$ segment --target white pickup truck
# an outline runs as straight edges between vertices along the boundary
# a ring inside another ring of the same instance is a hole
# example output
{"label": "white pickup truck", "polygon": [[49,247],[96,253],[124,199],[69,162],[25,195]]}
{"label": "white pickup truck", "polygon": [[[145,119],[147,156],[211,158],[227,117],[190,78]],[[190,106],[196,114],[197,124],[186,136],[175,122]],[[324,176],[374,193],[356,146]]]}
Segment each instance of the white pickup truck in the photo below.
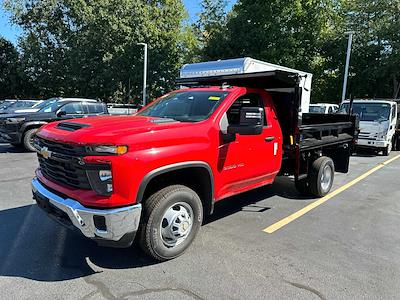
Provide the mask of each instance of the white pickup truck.
{"label": "white pickup truck", "polygon": [[[358,136],[357,148],[367,148],[375,150],[377,153],[381,151],[386,157],[390,153],[395,143],[395,136],[398,119],[397,112],[397,103],[392,100],[354,100],[353,107],[353,113],[359,116],[359,126],[360,132]],[[341,104],[340,112],[348,112],[350,105],[350,101],[346,101]]]}
{"label": "white pickup truck", "polygon": [[328,114],[332,114],[337,112],[339,108],[339,105],[335,104],[325,103],[317,103],[315,104],[310,104],[309,111],[311,113]]}

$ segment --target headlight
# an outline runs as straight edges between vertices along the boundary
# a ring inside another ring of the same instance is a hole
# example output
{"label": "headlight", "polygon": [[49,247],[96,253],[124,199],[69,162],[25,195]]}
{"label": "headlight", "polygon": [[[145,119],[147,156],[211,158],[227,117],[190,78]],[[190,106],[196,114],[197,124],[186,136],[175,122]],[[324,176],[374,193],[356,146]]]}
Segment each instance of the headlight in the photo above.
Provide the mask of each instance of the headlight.
{"label": "headlight", "polygon": [[128,152],[128,146],[123,145],[117,146],[111,146],[102,145],[98,146],[93,146],[93,152],[98,153],[104,153],[118,155],[122,155]]}
{"label": "headlight", "polygon": [[385,140],[386,140],[387,135],[385,134],[387,133],[385,130],[384,132],[378,133],[378,136],[377,134],[378,139]]}
{"label": "headlight", "polygon": [[6,120],[6,124],[17,124],[21,122],[25,121],[25,118],[21,117],[22,118],[7,118]]}

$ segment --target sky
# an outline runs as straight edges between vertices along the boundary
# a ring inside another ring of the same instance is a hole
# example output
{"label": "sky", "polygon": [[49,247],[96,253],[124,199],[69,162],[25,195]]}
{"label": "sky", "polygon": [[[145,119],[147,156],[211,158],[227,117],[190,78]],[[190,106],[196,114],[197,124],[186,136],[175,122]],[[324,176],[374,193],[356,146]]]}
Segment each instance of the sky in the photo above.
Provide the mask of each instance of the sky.
{"label": "sky", "polygon": [[[14,25],[10,24],[9,16],[0,6],[0,35],[15,44],[17,43],[18,36],[21,34],[21,29]],[[197,18],[196,14],[200,11],[201,7],[200,6],[201,1],[183,0],[184,3],[189,13],[189,22],[195,22]],[[227,10],[230,10],[233,5],[237,0],[227,0],[228,3]]]}

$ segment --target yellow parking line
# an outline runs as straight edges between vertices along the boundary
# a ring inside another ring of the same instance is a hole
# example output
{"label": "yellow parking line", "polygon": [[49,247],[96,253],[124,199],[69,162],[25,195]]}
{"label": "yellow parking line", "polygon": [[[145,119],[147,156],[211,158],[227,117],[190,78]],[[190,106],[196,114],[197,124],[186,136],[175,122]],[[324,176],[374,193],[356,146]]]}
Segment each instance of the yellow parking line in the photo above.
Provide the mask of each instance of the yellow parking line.
{"label": "yellow parking line", "polygon": [[367,177],[392,162],[400,158],[400,155],[398,155],[378,165],[355,179],[332,192],[322,198],[319,199],[287,217],[264,229],[263,231],[270,234],[276,231],[302,216],[330,199],[351,187]]}

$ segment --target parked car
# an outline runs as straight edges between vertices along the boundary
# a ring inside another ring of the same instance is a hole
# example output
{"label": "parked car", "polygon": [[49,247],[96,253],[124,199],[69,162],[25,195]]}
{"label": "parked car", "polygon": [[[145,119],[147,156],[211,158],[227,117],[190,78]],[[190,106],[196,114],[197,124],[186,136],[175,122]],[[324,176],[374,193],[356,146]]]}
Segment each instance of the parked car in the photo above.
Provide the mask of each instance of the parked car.
{"label": "parked car", "polygon": [[8,111],[8,113],[23,113],[38,112],[40,109],[40,105],[46,101],[43,100],[37,100],[35,104],[29,107],[20,107],[14,110]]}
{"label": "parked car", "polygon": [[0,104],[0,114],[18,113],[21,110],[28,109],[32,109],[30,110],[35,111],[35,106],[39,105],[42,101],[43,100],[7,100]]}
{"label": "parked car", "polygon": [[108,114],[108,112],[106,104],[92,99],[68,98],[55,98],[46,101],[40,104],[40,110],[37,112],[22,113],[14,114],[8,114],[0,116],[0,137],[5,141],[10,143],[15,146],[23,145],[28,151],[35,151],[33,144],[33,138],[36,132],[42,125],[55,121],[82,117],[104,115]]}
{"label": "parked car", "polygon": [[136,113],[141,106],[140,106],[136,104],[129,104],[111,103],[107,103],[108,110],[111,115],[130,115]]}
{"label": "parked car", "polygon": [[[367,100],[358,99],[353,101],[353,111],[359,118],[359,127],[360,131],[357,142],[356,147],[359,148],[373,149],[377,152],[382,152],[385,156],[389,155],[395,143],[395,135],[398,124],[397,107],[397,103],[392,100],[373,100],[375,99]],[[350,101],[346,101],[340,105],[340,112],[349,113]]]}
{"label": "parked car", "polygon": [[323,103],[318,103],[316,104],[310,104],[309,112],[312,113],[327,114],[331,114],[336,113],[339,109],[339,105],[335,104]]}
{"label": "parked car", "polygon": [[335,171],[347,173],[355,129],[355,117],[344,115],[321,115],[302,113],[308,108],[309,96],[305,96],[310,89],[312,75],[248,58],[184,65],[178,84],[191,87],[172,92],[155,101],[133,116],[112,116],[55,122],[42,127],[38,132],[34,142],[40,165],[32,182],[32,190],[38,206],[63,225],[79,229],[86,237],[95,239],[100,245],[126,247],[131,245],[137,232],[139,243],[148,254],[159,260],[172,259],[182,254],[193,241],[202,223],[204,214],[211,214],[216,201],[274,182],[277,175],[294,175],[299,192],[320,197],[326,195],[332,187]]}

